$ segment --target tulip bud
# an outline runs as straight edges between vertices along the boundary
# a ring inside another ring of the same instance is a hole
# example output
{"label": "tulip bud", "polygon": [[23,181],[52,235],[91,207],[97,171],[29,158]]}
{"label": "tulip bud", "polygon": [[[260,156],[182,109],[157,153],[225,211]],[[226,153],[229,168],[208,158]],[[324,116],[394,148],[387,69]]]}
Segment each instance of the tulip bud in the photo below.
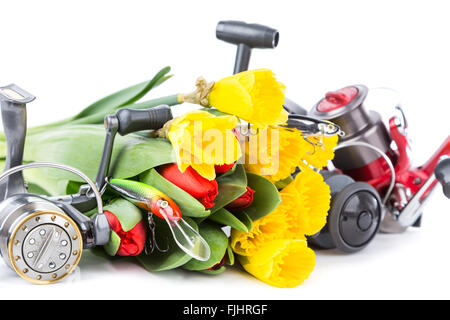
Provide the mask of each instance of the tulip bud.
{"label": "tulip bud", "polygon": [[253,196],[255,192],[254,190],[247,186],[247,191],[242,195],[227,205],[225,208],[231,211],[237,211],[248,207],[252,204],[253,200]]}
{"label": "tulip bud", "polygon": [[220,262],[213,266],[205,270],[214,271],[218,270],[225,265],[226,261],[226,255],[225,255]]}
{"label": "tulip bud", "polygon": [[230,164],[216,165],[214,166],[216,174],[217,173],[224,173],[228,171],[234,167],[235,163],[232,163]]}
{"label": "tulip bud", "polygon": [[127,256],[135,256],[140,254],[144,249],[146,238],[147,237],[145,223],[141,211],[131,203],[124,199],[115,199],[106,206],[105,206],[104,211],[111,229],[111,237],[109,243],[104,246],[105,251],[110,255]]}
{"label": "tulip bud", "polygon": [[158,173],[162,175],[166,179],[188,193],[195,198],[207,209],[208,209],[214,206],[213,200],[215,199],[218,193],[218,183],[214,180],[209,180],[203,177],[195,171],[192,167],[188,167],[184,172],[181,172],[176,164],[172,163],[158,167]]}

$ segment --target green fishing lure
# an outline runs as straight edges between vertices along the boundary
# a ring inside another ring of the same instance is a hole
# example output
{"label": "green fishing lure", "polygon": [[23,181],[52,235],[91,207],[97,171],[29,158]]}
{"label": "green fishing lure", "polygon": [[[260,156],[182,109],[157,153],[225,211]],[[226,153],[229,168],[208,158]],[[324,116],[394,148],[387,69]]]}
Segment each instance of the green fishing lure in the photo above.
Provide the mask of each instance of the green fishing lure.
{"label": "green fishing lure", "polygon": [[205,261],[209,259],[210,255],[210,247],[200,234],[187,223],[182,217],[180,209],[172,199],[154,187],[144,183],[136,181],[123,179],[111,179],[107,181],[109,186],[123,197],[137,206],[153,214],[166,221],[169,227],[175,241],[182,250],[197,260]]}

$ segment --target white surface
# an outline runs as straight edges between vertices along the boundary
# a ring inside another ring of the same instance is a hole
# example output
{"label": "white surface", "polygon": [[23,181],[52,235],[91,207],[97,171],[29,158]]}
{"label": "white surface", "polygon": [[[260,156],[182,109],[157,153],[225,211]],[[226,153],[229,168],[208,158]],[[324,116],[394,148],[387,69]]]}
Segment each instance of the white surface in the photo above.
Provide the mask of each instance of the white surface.
{"label": "white surface", "polygon": [[[29,126],[60,119],[73,114],[95,100],[119,89],[150,78],[162,66],[171,65],[175,77],[149,95],[154,97],[193,89],[196,77],[202,75],[212,81],[232,73],[236,48],[215,39],[215,26],[218,21],[232,19],[261,23],[277,28],[281,34],[279,47],[274,50],[254,50],[250,68],[265,67],[272,68],[286,85],[288,97],[309,108],[328,91],[352,84],[363,83],[370,87],[392,87],[400,93],[410,124],[410,136],[414,142],[415,159],[418,165],[425,161],[449,133],[449,103],[450,45],[448,41],[450,26],[448,1],[314,1],[90,1],[6,1],[0,0],[1,19],[0,84],[5,85],[14,82],[39,97],[29,108]],[[450,255],[449,250],[450,202],[439,192],[426,208],[423,226],[400,235],[379,235],[365,251],[352,255],[345,255],[334,252],[318,252],[316,270],[304,284],[294,289],[278,289],[267,286],[240,270],[231,270],[217,277],[213,277],[182,271],[150,274],[132,263],[122,262],[112,264],[86,254],[81,262],[79,271],[64,282],[53,286],[36,286],[24,283],[0,261],[0,298],[131,298],[232,299],[379,298],[450,298]]]}

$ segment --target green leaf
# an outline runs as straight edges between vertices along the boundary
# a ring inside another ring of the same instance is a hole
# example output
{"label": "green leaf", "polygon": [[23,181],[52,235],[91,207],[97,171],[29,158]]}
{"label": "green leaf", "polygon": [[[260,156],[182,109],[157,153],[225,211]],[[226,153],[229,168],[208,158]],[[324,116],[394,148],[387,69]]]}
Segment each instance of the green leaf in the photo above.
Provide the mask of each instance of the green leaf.
{"label": "green leaf", "polygon": [[7,151],[6,141],[2,140],[0,140],[0,158],[1,160],[5,160],[6,159],[6,155]]}
{"label": "green leaf", "polygon": [[[168,252],[161,252],[156,249],[149,256],[144,253],[138,256],[137,259],[142,266],[147,270],[152,272],[155,271],[161,271],[173,269],[183,265],[193,258],[179,248],[173,239],[171,232],[166,222],[159,218],[154,216],[156,235],[156,240],[161,249],[165,249],[168,243]],[[194,229],[198,231],[198,227],[193,220],[185,216],[184,220],[191,225]]]}
{"label": "green leaf", "polygon": [[247,183],[247,179],[245,171],[242,165],[238,164],[235,170],[232,174],[219,177],[216,180],[218,184],[218,194],[214,201],[215,205],[211,208],[211,212],[215,212],[222,208],[231,202],[239,197],[246,192]]}
{"label": "green leaf", "polygon": [[83,182],[69,181],[68,182],[66,188],[66,194],[74,194],[78,192],[80,188],[83,184]]}
{"label": "green leaf", "polygon": [[27,182],[28,188],[28,192],[33,194],[46,195],[51,195],[48,191],[44,189],[40,186],[31,182]]}
{"label": "green leaf", "polygon": [[226,113],[219,110],[215,108],[200,108],[200,110],[209,112],[211,114],[217,116],[230,116],[231,114]]}
{"label": "green leaf", "polygon": [[115,215],[118,219],[121,225],[122,229],[126,232],[132,229],[143,219],[143,215],[140,209],[138,209],[135,205],[128,201],[124,199],[120,198],[116,198],[111,201],[104,207],[104,211],[108,211]]}
{"label": "green leaf", "polygon": [[235,217],[245,225],[249,233],[253,228],[253,221],[245,212],[241,211],[240,212],[236,212],[234,213]]}
{"label": "green leaf", "polygon": [[170,71],[170,67],[165,67],[156,74],[152,79],[124,89],[103,98],[87,107],[74,117],[72,119],[78,119],[95,114],[103,114],[103,117],[116,109],[128,104],[134,103],[145,95],[149,91],[169,78],[165,75]]}
{"label": "green leaf", "polygon": [[211,215],[208,219],[226,226],[229,226],[235,229],[245,233],[248,233],[249,231],[244,223],[243,223],[230,212],[223,208],[217,211]]}
{"label": "green leaf", "polygon": [[234,265],[235,261],[235,259],[234,254],[230,245],[228,243],[226,259],[226,264],[231,266]]}
{"label": "green leaf", "polygon": [[275,185],[279,191],[283,189],[288,185],[294,180],[292,177],[293,176],[288,176],[288,177],[282,180],[276,182]]}
{"label": "green leaf", "polygon": [[171,95],[163,97],[153,99],[146,101],[143,102],[126,105],[124,107],[135,109],[145,109],[150,108],[161,105],[166,105],[173,106],[181,103],[178,100],[178,94],[173,94],[175,95]]}
{"label": "green leaf", "polygon": [[183,265],[183,268],[189,270],[205,270],[210,268],[219,263],[223,258],[227,249],[228,243],[228,239],[227,237],[219,225],[210,222],[204,221],[199,227],[199,231],[200,235],[204,238],[210,247],[211,251],[211,257],[206,261],[201,261],[193,259],[187,263]]}
{"label": "green leaf", "polygon": [[251,173],[247,173],[248,184],[251,189],[255,190],[253,201],[251,205],[247,208],[243,209],[242,212],[246,213],[252,220],[256,220],[261,218],[265,216],[273,211],[278,207],[281,202],[281,198],[279,193],[277,189],[274,184],[265,178],[259,175]]}
{"label": "green leaf", "polygon": [[93,248],[87,249],[89,253],[90,253],[96,257],[104,259],[110,260],[111,262],[119,260],[119,259],[122,260],[126,257],[118,256],[112,256],[107,253],[104,248],[104,246],[98,246]]}
{"label": "green leaf", "polygon": [[191,195],[169,181],[159,174],[154,168],[145,172],[139,176],[140,181],[150,185],[156,188],[174,200],[179,207],[183,216],[196,217],[205,217],[209,216],[211,212],[209,210],[205,210],[205,207],[197,200],[191,196]]}
{"label": "green leaf", "polygon": [[219,178],[223,178],[234,173],[236,169],[237,165],[237,163],[235,163],[235,164],[232,168],[227,171],[223,173],[218,175],[216,181]]}
{"label": "green leaf", "polygon": [[120,246],[121,240],[119,236],[113,231],[111,231],[110,234],[110,238],[109,242],[105,245],[103,247],[107,254],[111,256],[115,256]]}
{"label": "green leaf", "polygon": [[136,176],[143,172],[155,167],[168,163],[172,163],[176,161],[175,155],[172,146],[168,140],[160,138],[145,138],[144,142],[132,145],[128,145],[114,161],[112,166],[113,170],[112,173],[115,178],[127,178]]}
{"label": "green leaf", "polygon": [[[154,107],[165,104],[171,106],[176,105],[174,104],[179,104],[178,99],[178,94],[168,96],[154,99],[150,100],[140,103],[136,103],[125,105],[110,111],[106,113],[102,112],[89,115],[82,118],[71,120],[69,124],[102,124],[106,115],[115,113],[115,111],[121,108],[146,109]],[[35,132],[36,128],[32,128],[34,129],[30,132]]]}
{"label": "green leaf", "polygon": [[[53,162],[73,166],[88,175],[91,179],[95,179],[100,162],[105,138],[105,131],[103,127],[94,125],[73,125],[54,128],[29,135],[26,141],[24,160],[28,162],[41,161]],[[115,140],[111,163],[111,172],[114,177],[121,178],[128,178],[136,176],[150,168],[175,161],[175,157],[171,144],[165,139],[146,138],[135,134],[130,134],[123,137],[118,135]],[[83,182],[81,178],[65,171],[45,168],[41,170],[40,176],[45,180],[67,180]]]}

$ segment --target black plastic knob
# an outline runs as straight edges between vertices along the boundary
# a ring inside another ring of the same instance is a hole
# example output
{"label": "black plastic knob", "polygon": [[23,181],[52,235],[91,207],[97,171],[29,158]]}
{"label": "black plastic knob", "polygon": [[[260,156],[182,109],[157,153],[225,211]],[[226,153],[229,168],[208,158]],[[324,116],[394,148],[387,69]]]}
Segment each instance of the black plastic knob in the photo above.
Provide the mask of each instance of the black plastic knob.
{"label": "black plastic knob", "polygon": [[448,159],[441,160],[438,164],[435,169],[435,175],[438,181],[442,184],[444,193],[447,198],[450,198],[450,158],[446,158]]}
{"label": "black plastic knob", "polygon": [[134,132],[146,130],[155,130],[159,129],[163,127],[165,123],[173,118],[170,107],[166,105],[162,105],[155,107],[141,110],[137,109],[124,108],[119,110],[116,114],[116,116],[119,122],[119,127],[118,131],[120,135],[125,135]]}

